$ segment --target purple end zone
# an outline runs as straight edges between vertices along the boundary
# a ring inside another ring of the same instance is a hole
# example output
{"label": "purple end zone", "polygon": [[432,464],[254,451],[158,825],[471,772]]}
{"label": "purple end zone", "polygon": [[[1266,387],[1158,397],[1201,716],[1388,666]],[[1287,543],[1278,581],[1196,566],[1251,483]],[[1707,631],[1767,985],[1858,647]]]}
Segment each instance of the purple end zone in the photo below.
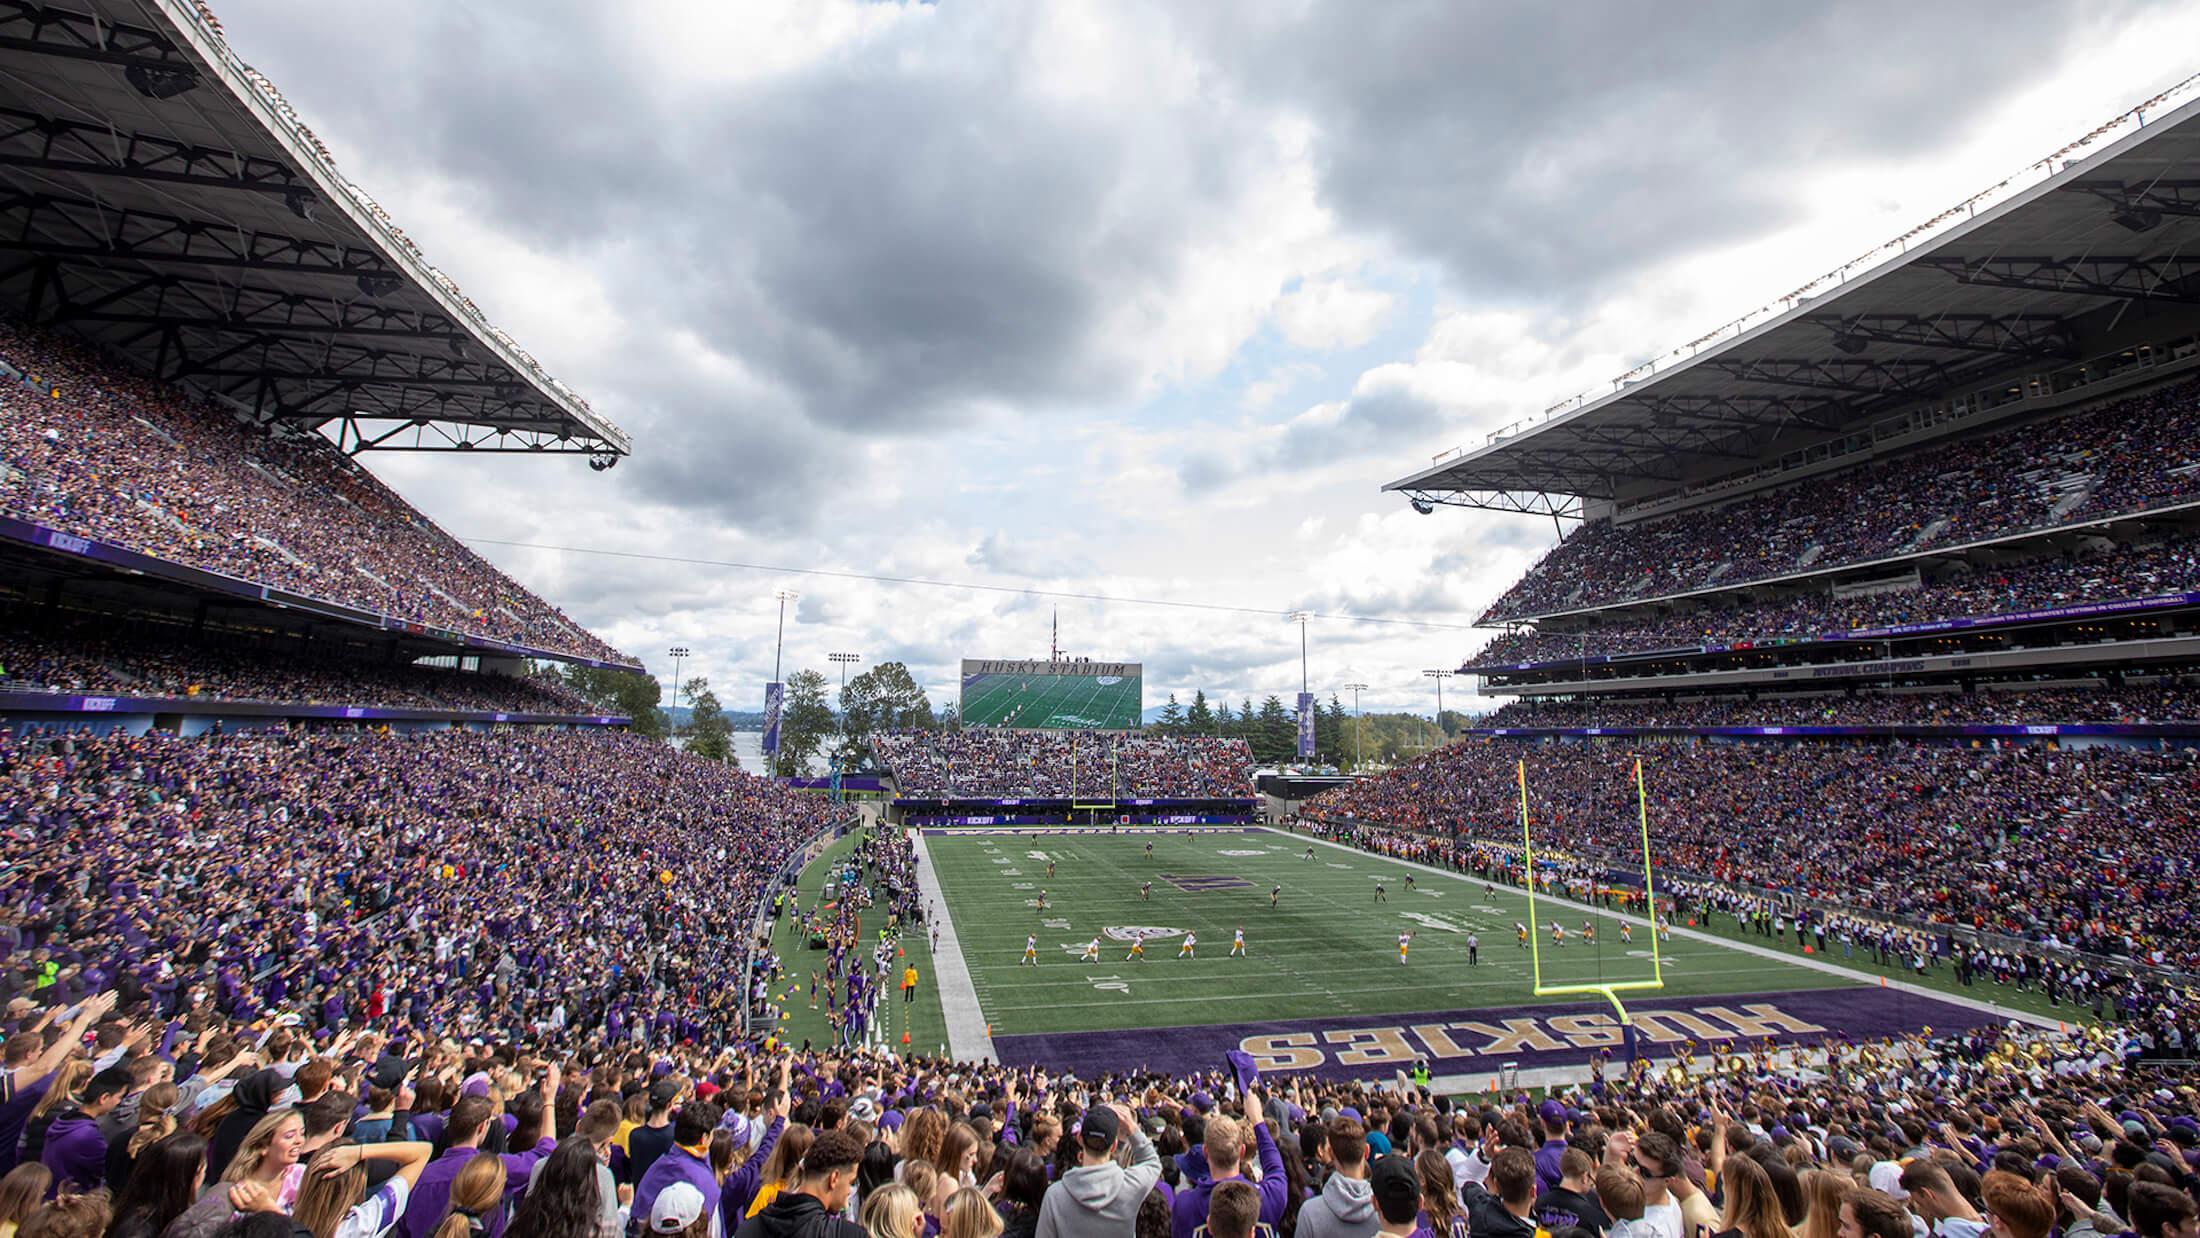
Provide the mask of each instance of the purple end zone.
{"label": "purple end zone", "polygon": [[[1529,1069],[1586,1064],[1600,1047],[1624,1055],[1620,1028],[1608,1003],[1593,1001],[1451,1012],[1273,1021],[1169,1028],[994,1036],[993,1046],[1004,1064],[1071,1071],[1086,1078],[1142,1066],[1178,1074],[1218,1068],[1229,1049],[1252,1053],[1263,1071],[1318,1070],[1328,1075],[1388,1078],[1423,1056],[1437,1075],[1489,1072],[1508,1062]],[[1696,1041],[1695,1053],[1707,1056],[1722,1038],[1742,1049],[1769,1035],[1779,1044],[1811,1044],[1839,1035],[1856,1042],[1930,1028],[1938,1035],[1998,1023],[1998,1016],[1957,1003],[1883,987],[1859,987],[1627,1001],[1645,1055],[1671,1057],[1684,1039]]]}

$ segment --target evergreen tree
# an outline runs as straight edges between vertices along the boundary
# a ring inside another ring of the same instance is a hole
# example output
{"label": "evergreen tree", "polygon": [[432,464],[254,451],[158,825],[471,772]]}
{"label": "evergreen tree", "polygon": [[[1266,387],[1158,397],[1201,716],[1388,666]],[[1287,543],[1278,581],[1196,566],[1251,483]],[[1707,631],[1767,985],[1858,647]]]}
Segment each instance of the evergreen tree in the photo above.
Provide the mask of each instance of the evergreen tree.
{"label": "evergreen tree", "polygon": [[1193,701],[1186,715],[1185,726],[1188,733],[1196,735],[1216,735],[1216,718],[1202,690],[1197,690]]}
{"label": "evergreen tree", "polygon": [[1278,695],[1271,694],[1260,707],[1252,739],[1253,752],[1257,761],[1268,764],[1282,763],[1296,759],[1296,725],[1294,716]]}
{"label": "evergreen tree", "polygon": [[1185,721],[1182,709],[1175,694],[1171,692],[1160,716],[1156,728],[1160,734],[1173,736],[1183,734],[1185,730]]}
{"label": "evergreen tree", "polygon": [[1214,734],[1221,737],[1237,737],[1238,733],[1236,716],[1225,701],[1215,709],[1215,725]]}

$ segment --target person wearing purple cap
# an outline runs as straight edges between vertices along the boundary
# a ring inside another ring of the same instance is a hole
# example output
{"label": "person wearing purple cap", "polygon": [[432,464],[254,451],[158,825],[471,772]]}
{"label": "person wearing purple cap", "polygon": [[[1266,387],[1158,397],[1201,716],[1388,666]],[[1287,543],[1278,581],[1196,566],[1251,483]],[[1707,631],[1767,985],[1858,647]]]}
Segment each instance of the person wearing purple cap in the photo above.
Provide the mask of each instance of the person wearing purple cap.
{"label": "person wearing purple cap", "polygon": [[1565,1136],[1568,1125],[1568,1115],[1565,1106],[1554,1097],[1543,1101],[1538,1110],[1538,1117],[1545,1133],[1544,1141],[1533,1154],[1539,1193],[1549,1192],[1557,1188],[1564,1176],[1561,1165],[1561,1158],[1567,1147]]}

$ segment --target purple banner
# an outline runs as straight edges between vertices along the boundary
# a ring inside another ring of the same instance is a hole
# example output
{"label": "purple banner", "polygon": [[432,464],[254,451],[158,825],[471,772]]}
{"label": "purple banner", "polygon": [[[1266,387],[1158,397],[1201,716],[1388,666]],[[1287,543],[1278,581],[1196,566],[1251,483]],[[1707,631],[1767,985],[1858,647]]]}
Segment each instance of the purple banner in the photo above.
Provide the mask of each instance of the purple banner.
{"label": "purple banner", "polygon": [[[1316,1071],[1325,1076],[1388,1078],[1424,1057],[1435,1075],[1494,1072],[1507,1063],[1526,1069],[1585,1065],[1600,1048],[1624,1059],[1624,1036],[1608,1003],[1592,1001],[1433,1013],[1353,1016],[1153,1029],[1124,1029],[994,1037],[992,1042],[1003,1064],[1070,1071],[1087,1078],[1133,1068],[1185,1073],[1217,1068],[1233,1048],[1252,1054],[1264,1072]],[[1861,986],[1696,998],[1646,998],[1627,1002],[1644,1056],[1669,1058],[1688,1039],[1697,1057],[1707,1057],[1718,1040],[1732,1039],[1737,1050],[1749,1049],[1767,1035],[1780,1045],[1813,1044],[1839,1036],[1855,1042],[1930,1028],[1937,1034],[1956,1033],[2001,1022],[1995,1014],[1893,988]]]}
{"label": "purple banner", "polygon": [[767,754],[776,754],[780,748],[782,715],[784,694],[784,684],[779,682],[769,682],[765,685],[764,726],[760,750]]}
{"label": "purple banner", "polygon": [[1302,759],[1312,759],[1316,750],[1316,714],[1314,694],[1302,691],[1297,697],[1297,755]]}

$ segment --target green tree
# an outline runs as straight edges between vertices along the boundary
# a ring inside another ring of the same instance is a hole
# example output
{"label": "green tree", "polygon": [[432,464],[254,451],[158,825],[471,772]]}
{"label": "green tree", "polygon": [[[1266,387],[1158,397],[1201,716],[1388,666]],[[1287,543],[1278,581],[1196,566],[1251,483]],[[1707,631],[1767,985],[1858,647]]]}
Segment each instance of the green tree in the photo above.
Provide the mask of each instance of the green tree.
{"label": "green tree", "polygon": [[632,718],[634,732],[662,740],[670,733],[669,719],[660,707],[664,687],[651,675],[567,663],[557,670],[559,677],[567,687],[608,712]]}
{"label": "green tree", "polygon": [[1296,746],[1296,726],[1294,716],[1277,695],[1271,694],[1261,705],[1251,739],[1255,760],[1265,764],[1283,763],[1294,759]]}
{"label": "green tree", "polygon": [[1225,701],[1215,709],[1215,727],[1213,734],[1223,737],[1238,737],[1236,716]]}
{"label": "green tree", "polygon": [[1196,690],[1194,699],[1186,715],[1185,726],[1188,733],[1196,735],[1216,735],[1216,718],[1202,690]]}
{"label": "green tree", "polygon": [[683,683],[682,691],[690,710],[689,722],[679,730],[687,751],[708,760],[727,762],[734,760],[730,737],[731,728],[718,699],[710,688],[706,678],[697,677]]}
{"label": "green tree", "polygon": [[1156,730],[1163,735],[1179,735],[1185,733],[1185,721],[1183,711],[1174,692],[1171,692],[1156,725]]}
{"label": "green tree", "polygon": [[1251,700],[1248,696],[1242,701],[1238,714],[1238,725],[1236,737],[1245,739],[1254,746],[1255,755],[1258,760],[1257,720],[1255,710]]}
{"label": "green tree", "polygon": [[841,722],[851,746],[874,732],[885,730],[929,729],[935,724],[929,698],[903,663],[891,660],[850,679],[841,704]]}
{"label": "green tree", "polygon": [[836,728],[836,719],[830,705],[831,684],[822,673],[813,669],[803,669],[793,673],[787,680],[781,718],[780,749],[773,767],[776,774],[802,776],[808,769],[809,763]]}
{"label": "green tree", "polygon": [[1334,692],[1327,708],[1317,706],[1317,758],[1325,763],[1342,769],[1349,754],[1350,722],[1340,699]]}

